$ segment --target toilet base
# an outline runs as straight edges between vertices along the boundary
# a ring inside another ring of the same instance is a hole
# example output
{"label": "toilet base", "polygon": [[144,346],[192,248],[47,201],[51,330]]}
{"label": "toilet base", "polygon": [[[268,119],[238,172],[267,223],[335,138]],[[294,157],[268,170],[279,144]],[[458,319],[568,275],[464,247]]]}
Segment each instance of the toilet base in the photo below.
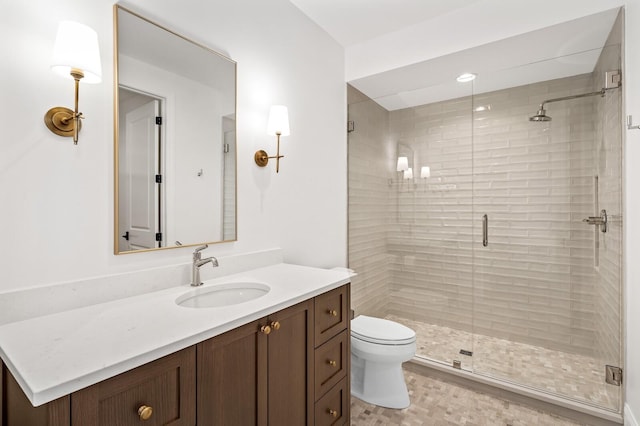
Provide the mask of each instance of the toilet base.
{"label": "toilet base", "polygon": [[353,354],[351,360],[351,395],[356,397],[366,402],[383,407],[397,409],[403,409],[410,406],[410,400],[400,362],[390,363],[368,361]]}

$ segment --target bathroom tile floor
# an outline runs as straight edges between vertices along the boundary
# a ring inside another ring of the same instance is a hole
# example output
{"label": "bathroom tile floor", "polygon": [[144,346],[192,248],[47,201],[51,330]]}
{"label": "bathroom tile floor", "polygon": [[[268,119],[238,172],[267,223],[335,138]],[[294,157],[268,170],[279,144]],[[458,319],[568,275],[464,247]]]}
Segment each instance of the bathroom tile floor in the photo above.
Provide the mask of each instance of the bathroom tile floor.
{"label": "bathroom tile floor", "polygon": [[407,409],[399,410],[384,408],[366,403],[354,397],[351,398],[351,425],[356,426],[383,425],[388,426],[443,426],[447,425],[474,426],[570,426],[582,424],[518,404],[433,378],[405,370],[405,376],[412,403]]}
{"label": "bathroom tile floor", "polygon": [[[476,335],[463,331],[389,315],[386,318],[403,324],[415,330],[417,335],[417,355],[451,365],[454,359],[462,361],[462,368],[489,376],[514,382],[614,410],[618,408],[619,388],[604,383],[604,363],[590,357],[558,351],[512,341],[481,335]],[[473,350],[473,356],[460,355],[460,349]]]}

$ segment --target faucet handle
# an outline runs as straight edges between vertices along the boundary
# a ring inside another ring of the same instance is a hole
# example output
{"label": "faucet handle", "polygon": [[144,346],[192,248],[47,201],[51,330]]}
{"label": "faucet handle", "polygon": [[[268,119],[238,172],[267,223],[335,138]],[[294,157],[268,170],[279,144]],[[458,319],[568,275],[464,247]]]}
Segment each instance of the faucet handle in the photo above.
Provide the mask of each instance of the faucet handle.
{"label": "faucet handle", "polygon": [[207,248],[208,248],[208,244],[204,244],[204,245],[197,247],[194,252],[195,253],[199,252]]}
{"label": "faucet handle", "polygon": [[201,254],[200,252],[208,247],[208,244],[204,244],[204,245],[198,247],[194,250],[193,255],[193,261],[195,262],[200,260],[201,258]]}

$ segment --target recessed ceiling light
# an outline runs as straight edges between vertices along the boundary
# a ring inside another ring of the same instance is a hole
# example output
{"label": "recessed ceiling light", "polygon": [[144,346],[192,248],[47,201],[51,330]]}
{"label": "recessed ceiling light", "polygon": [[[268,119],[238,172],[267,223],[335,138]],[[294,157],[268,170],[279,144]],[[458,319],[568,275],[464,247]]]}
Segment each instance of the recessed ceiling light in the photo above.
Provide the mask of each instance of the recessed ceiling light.
{"label": "recessed ceiling light", "polygon": [[475,79],[476,78],[476,74],[470,73],[463,73],[457,77],[457,81],[460,82],[469,82]]}

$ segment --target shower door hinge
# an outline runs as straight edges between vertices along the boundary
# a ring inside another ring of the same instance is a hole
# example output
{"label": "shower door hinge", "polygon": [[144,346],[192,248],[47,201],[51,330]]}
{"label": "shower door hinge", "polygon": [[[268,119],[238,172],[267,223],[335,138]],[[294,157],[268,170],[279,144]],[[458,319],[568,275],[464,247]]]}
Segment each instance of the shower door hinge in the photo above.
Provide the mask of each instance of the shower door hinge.
{"label": "shower door hinge", "polygon": [[616,386],[620,386],[622,382],[623,378],[623,372],[622,368],[610,365],[606,365],[605,372],[606,375],[605,380],[607,384],[611,384]]}
{"label": "shower door hinge", "polygon": [[605,72],[605,84],[604,88],[607,89],[615,88],[620,87],[621,83],[621,74],[619,70],[612,70],[614,71],[609,71]]}
{"label": "shower door hinge", "polygon": [[348,121],[347,125],[347,129],[348,133],[353,132],[355,129],[355,122],[353,121]]}

